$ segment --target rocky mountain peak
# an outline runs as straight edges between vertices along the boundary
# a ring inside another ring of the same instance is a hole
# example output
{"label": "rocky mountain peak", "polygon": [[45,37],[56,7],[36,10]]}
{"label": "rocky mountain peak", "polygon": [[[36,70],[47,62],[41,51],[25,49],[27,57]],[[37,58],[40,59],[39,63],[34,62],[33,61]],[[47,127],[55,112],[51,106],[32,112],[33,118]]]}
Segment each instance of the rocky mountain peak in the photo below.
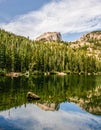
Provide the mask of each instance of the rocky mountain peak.
{"label": "rocky mountain peak", "polygon": [[101,31],[94,31],[92,32],[91,32],[87,34],[82,36],[78,41],[86,41],[90,39],[101,40]]}
{"label": "rocky mountain peak", "polygon": [[60,32],[47,32],[41,35],[34,40],[38,41],[59,41],[59,43],[62,39]]}

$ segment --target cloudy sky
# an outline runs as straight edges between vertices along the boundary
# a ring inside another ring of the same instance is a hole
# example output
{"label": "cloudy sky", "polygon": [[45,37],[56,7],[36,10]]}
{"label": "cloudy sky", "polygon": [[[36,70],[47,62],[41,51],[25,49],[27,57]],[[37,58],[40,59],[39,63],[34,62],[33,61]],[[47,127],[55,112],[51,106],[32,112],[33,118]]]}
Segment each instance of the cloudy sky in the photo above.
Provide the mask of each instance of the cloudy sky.
{"label": "cloudy sky", "polygon": [[41,34],[45,32],[53,32],[51,31],[61,32],[64,41],[71,41],[76,39],[81,36],[81,35],[91,31],[97,30],[101,30],[101,0],[0,0],[0,28],[2,28],[8,31],[12,32],[16,34],[25,36],[31,38],[29,39],[34,39]]}

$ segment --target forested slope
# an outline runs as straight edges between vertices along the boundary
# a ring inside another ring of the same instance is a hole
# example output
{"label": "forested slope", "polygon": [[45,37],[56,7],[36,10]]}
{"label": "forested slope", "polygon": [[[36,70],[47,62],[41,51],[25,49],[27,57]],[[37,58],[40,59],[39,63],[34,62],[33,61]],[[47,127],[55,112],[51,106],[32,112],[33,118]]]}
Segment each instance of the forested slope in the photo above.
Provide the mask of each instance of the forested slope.
{"label": "forested slope", "polygon": [[[90,38],[88,40],[90,41],[85,40],[81,40],[74,42],[69,43],[67,42],[50,42],[38,41],[34,41],[30,40],[27,38],[10,33],[3,30],[0,30],[0,71],[4,71],[9,72],[13,71],[16,72],[27,72],[25,71],[34,72],[36,71],[41,72],[54,72],[54,71],[70,73],[94,73],[101,72],[101,52],[100,54],[101,48],[101,39],[96,39],[98,40],[92,38],[92,42]],[[101,33],[100,30],[99,33]],[[83,47],[82,45],[83,43]]]}

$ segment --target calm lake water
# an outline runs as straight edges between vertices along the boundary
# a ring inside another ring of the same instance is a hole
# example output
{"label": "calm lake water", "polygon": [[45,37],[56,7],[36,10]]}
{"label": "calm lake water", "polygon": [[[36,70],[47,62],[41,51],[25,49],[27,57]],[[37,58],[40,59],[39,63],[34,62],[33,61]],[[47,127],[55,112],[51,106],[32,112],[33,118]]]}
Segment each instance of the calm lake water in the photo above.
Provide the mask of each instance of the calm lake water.
{"label": "calm lake water", "polygon": [[[27,78],[27,77],[12,78],[8,77],[0,77],[0,130],[101,130],[101,76],[79,76],[75,75],[73,76],[69,75],[65,76],[60,76],[53,75],[49,76],[35,76]],[[28,101],[26,97],[28,91],[34,92],[35,93],[41,97],[41,99],[40,100],[32,101]]]}

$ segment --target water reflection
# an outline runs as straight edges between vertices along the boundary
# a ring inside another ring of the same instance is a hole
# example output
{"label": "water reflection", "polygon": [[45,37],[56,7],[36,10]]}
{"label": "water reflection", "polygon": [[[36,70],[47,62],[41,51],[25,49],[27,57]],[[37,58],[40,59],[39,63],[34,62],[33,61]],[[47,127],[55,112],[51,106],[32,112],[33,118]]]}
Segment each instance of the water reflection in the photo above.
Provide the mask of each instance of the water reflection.
{"label": "water reflection", "polygon": [[[7,130],[34,130],[62,130],[60,129],[67,130],[100,130],[101,128],[101,76],[76,76],[78,75],[73,76],[69,75],[70,76],[56,76],[52,75],[54,76],[30,77],[28,78],[22,77],[11,79],[8,77],[1,77],[0,80],[0,129]],[[37,101],[31,101],[29,102],[26,97],[27,91],[31,91],[35,93],[41,97],[41,99]],[[95,116],[91,114],[97,114],[100,116]]]}
{"label": "water reflection", "polygon": [[57,104],[57,106],[62,102],[68,101],[73,102],[74,102],[87,111],[94,114],[101,114],[101,76],[73,76],[69,75],[71,76],[62,76],[64,77],[59,76],[35,77],[36,76],[27,78],[23,77],[22,77],[11,79],[7,77],[1,77],[0,80],[0,111],[10,109],[10,108],[19,106],[28,102],[26,96],[27,92],[30,91],[31,91],[39,95],[41,98],[38,103],[41,104],[45,105],[46,104]]}
{"label": "water reflection", "polygon": [[59,110],[60,104],[52,103],[46,103],[40,104],[42,103],[36,103],[37,106],[46,111],[52,111]]}
{"label": "water reflection", "polygon": [[[60,103],[60,109],[57,111],[47,111],[47,112],[41,109],[41,108],[34,104],[27,104],[26,107],[23,105],[22,106],[17,108],[18,109],[13,108],[11,109],[0,113],[0,129],[8,130],[12,128],[12,130],[49,130],[86,130],[100,130],[101,128],[101,118],[97,117],[86,112],[81,109],[73,103],[64,102],[66,103]],[[10,110],[10,114],[8,114],[9,112]]]}

